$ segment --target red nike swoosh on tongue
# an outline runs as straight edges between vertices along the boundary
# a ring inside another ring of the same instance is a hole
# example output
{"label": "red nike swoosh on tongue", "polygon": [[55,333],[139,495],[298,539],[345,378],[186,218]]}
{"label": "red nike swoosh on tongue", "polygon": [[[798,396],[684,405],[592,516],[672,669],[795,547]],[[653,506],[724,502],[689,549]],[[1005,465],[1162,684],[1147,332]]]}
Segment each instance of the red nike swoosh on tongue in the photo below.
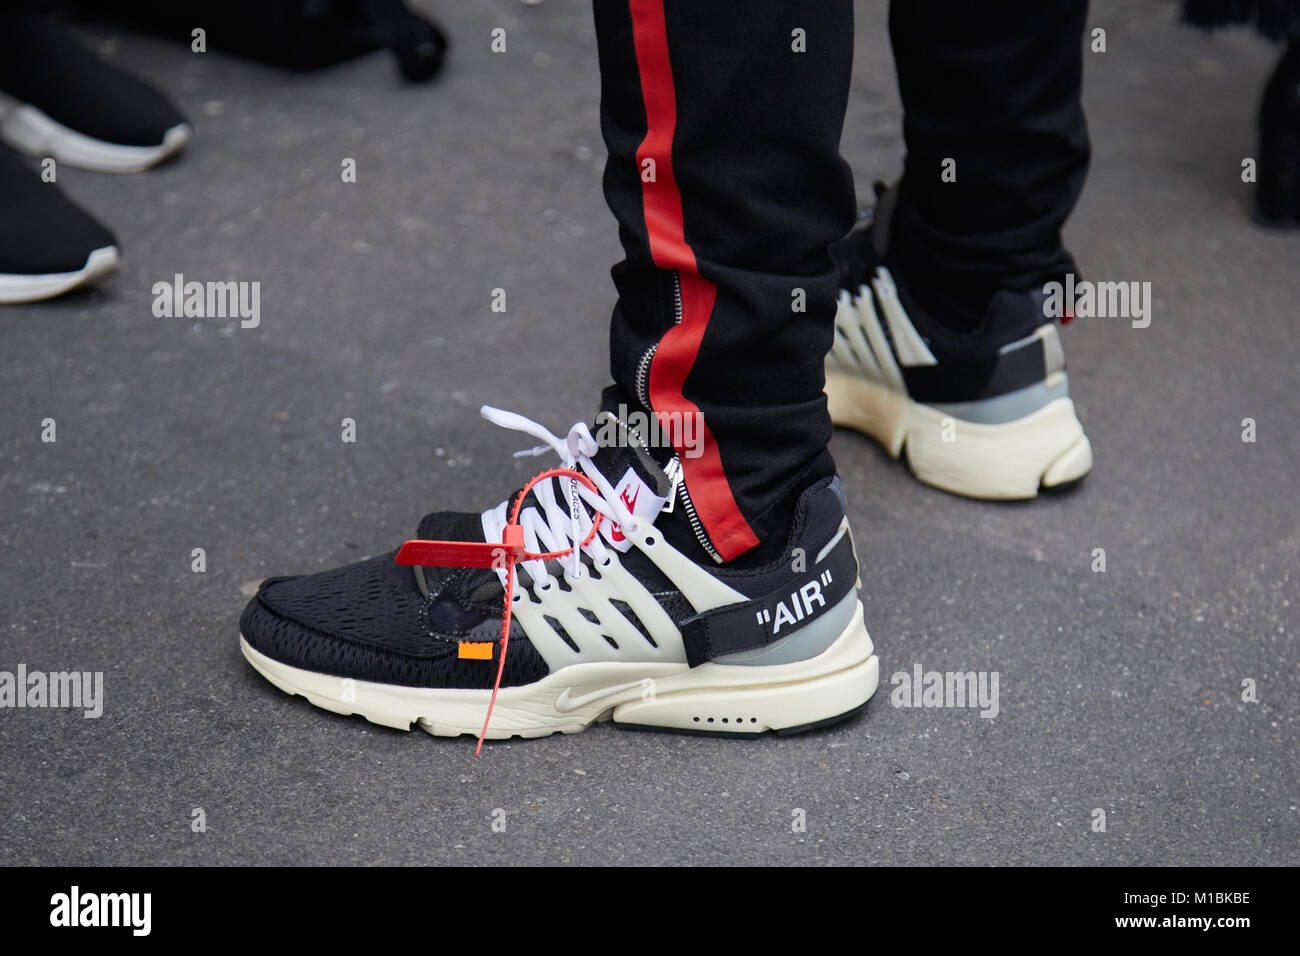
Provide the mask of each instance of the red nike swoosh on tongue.
{"label": "red nike swoosh on tongue", "polygon": [[[640,491],[640,486],[638,485],[635,494],[629,502],[627,494],[631,490],[631,486],[626,487],[620,497],[631,513],[635,514],[635,507]],[[618,542],[625,540],[625,536],[622,534],[620,525],[612,524],[610,528],[610,536],[613,541]]]}

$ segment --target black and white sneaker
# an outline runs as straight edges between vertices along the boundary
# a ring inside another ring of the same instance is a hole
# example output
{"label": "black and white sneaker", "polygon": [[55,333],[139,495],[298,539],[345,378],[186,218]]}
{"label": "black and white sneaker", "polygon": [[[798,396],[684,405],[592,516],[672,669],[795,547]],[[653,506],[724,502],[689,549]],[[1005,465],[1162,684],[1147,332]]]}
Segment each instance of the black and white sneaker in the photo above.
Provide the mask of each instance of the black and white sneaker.
{"label": "black and white sneaker", "polygon": [[826,359],[826,393],[833,423],[858,429],[877,440],[895,459],[904,454],[913,473],[923,482],[958,495],[988,499],[1033,499],[1041,488],[1058,488],[1078,482],[1092,467],[1092,450],[1069,396],[1064,354],[1056,325],[1045,317],[1044,292],[1002,290],[992,298],[979,325],[967,332],[955,332],[928,315],[892,273],[873,227],[856,231],[832,247],[842,281],[832,349]]}
{"label": "black and white sneaker", "polygon": [[190,138],[190,128],[175,107],[151,86],[100,60],[67,36],[44,16],[20,14],[0,14],[0,135],[13,146],[35,156],[51,156],[58,162],[102,172],[126,173],[145,170],[181,150]]}
{"label": "black and white sneaker", "polygon": [[[846,718],[864,706],[878,685],[878,663],[857,596],[858,570],[838,478],[826,478],[802,492],[783,553],[761,567],[739,568],[716,564],[695,542],[682,514],[688,501],[675,459],[660,461],[634,442],[602,447],[584,422],[560,439],[525,418],[484,408],[486,418],[537,437],[592,483],[590,487],[567,476],[545,478],[527,493],[515,529],[530,555],[561,551],[586,540],[576,554],[516,565],[507,651],[487,738],[574,733],[603,718],[631,727],[740,736],[804,730]],[[501,661],[503,605],[509,571],[500,567],[441,567],[398,564],[428,556],[419,540],[391,553],[322,574],[266,580],[241,617],[241,648],[249,663],[276,686],[326,709],[409,731],[414,724],[439,737],[481,733]],[[505,540],[512,499],[480,514],[434,513],[420,523],[419,538],[493,543]]]}
{"label": "black and white sneaker", "polygon": [[16,304],[50,298],[97,280],[117,268],[121,258],[112,233],[65,196],[54,183],[46,183],[18,156],[0,143],[0,304]]}

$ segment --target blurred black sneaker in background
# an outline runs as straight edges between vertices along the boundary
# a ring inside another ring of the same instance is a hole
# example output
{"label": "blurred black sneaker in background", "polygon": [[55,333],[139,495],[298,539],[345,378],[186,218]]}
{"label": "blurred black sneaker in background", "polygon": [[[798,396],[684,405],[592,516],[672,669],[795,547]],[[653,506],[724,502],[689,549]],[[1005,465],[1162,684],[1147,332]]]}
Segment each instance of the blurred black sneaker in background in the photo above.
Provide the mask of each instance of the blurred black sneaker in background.
{"label": "blurred black sneaker in background", "polygon": [[189,125],[167,98],[147,84],[98,58],[65,34],[59,25],[46,17],[33,14],[0,14],[0,137],[30,155],[53,157],[56,161],[91,170],[119,173],[143,171],[179,151],[191,137]]}
{"label": "blurred black sneaker in background", "polygon": [[14,304],[50,298],[93,282],[116,269],[121,258],[114,237],[104,226],[64,196],[55,184],[46,182],[9,149],[0,144],[0,304]]}

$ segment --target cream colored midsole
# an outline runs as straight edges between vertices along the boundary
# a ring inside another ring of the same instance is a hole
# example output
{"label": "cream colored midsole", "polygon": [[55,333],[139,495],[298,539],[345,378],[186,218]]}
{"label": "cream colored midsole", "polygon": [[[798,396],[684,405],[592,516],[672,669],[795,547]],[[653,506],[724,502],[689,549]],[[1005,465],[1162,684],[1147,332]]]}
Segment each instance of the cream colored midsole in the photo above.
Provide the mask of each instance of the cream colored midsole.
{"label": "cream colored midsole", "polygon": [[[827,720],[852,710],[869,700],[878,683],[878,664],[859,603],[849,624],[830,648],[812,659],[781,665],[747,666],[706,663],[692,669],[684,664],[619,662],[595,662],[564,667],[531,684],[500,689],[487,737],[538,736],[555,732],[577,732],[595,720],[610,716],[616,721],[662,727],[748,733],[797,727]],[[252,666],[285,692],[302,695],[315,705],[341,714],[359,714],[376,723],[407,730],[414,723],[439,736],[480,733],[491,691],[418,688],[340,678],[285,665],[255,650],[241,635],[240,647]]]}
{"label": "cream colored midsole", "polygon": [[859,374],[828,370],[825,384],[832,422],[857,429],[878,440],[896,459],[906,450],[908,464],[920,480],[955,493],[981,498],[1011,499],[1035,497],[1040,487],[1067,483],[1085,475],[1092,466],[1091,448],[1069,397],[1056,398],[1030,414],[1005,424],[982,424],[955,418]]}

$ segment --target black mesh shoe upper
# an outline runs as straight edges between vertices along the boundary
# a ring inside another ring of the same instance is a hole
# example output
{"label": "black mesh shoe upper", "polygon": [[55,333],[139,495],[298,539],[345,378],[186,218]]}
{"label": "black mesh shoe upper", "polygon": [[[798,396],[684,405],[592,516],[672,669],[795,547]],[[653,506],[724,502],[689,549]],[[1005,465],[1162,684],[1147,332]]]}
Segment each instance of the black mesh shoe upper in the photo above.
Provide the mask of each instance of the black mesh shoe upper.
{"label": "black mesh shoe upper", "polygon": [[[499,639],[503,591],[492,572],[478,569],[425,569],[430,595],[422,593],[412,568],[394,563],[394,552],[340,568],[307,576],[273,578],[264,582],[241,616],[241,633],[254,649],[282,663],[307,670],[361,680],[417,687],[490,689],[497,666],[458,658],[459,641],[491,642]],[[546,674],[548,669],[517,625],[513,626],[502,686],[533,682]],[[430,537],[467,539],[466,531],[479,523],[476,515],[432,515],[421,524],[421,533]]]}

